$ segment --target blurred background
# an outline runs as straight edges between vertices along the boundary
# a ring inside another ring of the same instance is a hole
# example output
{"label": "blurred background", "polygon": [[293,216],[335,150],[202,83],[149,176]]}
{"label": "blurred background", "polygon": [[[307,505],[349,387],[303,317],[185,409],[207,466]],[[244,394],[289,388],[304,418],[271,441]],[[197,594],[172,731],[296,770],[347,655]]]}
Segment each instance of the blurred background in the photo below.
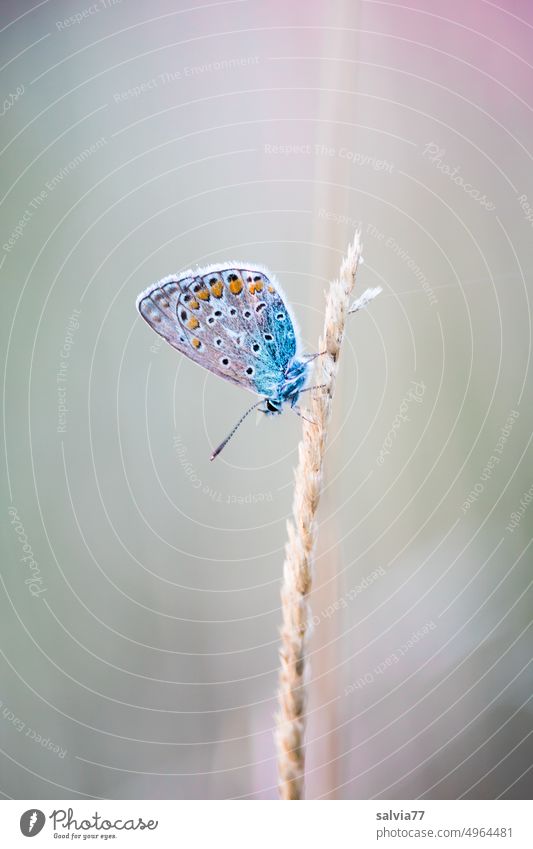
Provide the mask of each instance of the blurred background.
{"label": "blurred background", "polygon": [[295,415],[249,418],[216,463],[208,457],[253,399],[248,393],[205,372],[164,343],[136,314],[135,297],[145,286],[174,271],[237,258],[273,269],[298,316],[306,351],[315,351],[322,324],[325,292],[358,225],[365,245],[357,290],[380,285],[384,293],[348,324],[331,427],[311,607],[307,796],[314,798],[529,798],[532,790],[531,541],[533,486],[531,455],[531,284],[533,207],[532,133],[533,11],[526,0],[432,2],[231,0],[205,3],[127,0],[6,2],[1,4],[2,74],[2,349],[3,353],[2,548],[0,639],[0,793],[6,798],[277,798],[273,733],[276,699],[283,551],[301,423]]}

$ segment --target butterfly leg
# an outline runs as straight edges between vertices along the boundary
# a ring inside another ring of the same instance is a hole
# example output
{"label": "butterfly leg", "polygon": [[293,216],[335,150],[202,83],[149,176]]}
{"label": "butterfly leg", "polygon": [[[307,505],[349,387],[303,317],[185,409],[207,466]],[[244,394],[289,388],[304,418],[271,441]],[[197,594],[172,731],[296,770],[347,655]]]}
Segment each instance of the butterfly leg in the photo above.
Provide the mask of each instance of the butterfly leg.
{"label": "butterfly leg", "polygon": [[307,364],[311,362],[320,356],[324,355],[328,352],[326,351],[321,351],[323,352],[319,352],[312,355],[306,355],[307,357],[306,362]]}
{"label": "butterfly leg", "polygon": [[301,418],[307,422],[311,424],[316,426],[316,422],[313,420],[306,417],[301,411],[300,407],[297,405],[292,404],[291,409]]}
{"label": "butterfly leg", "polygon": [[300,394],[318,389],[326,388],[327,384],[319,384],[321,385],[316,385],[302,390],[301,389],[299,394]]}

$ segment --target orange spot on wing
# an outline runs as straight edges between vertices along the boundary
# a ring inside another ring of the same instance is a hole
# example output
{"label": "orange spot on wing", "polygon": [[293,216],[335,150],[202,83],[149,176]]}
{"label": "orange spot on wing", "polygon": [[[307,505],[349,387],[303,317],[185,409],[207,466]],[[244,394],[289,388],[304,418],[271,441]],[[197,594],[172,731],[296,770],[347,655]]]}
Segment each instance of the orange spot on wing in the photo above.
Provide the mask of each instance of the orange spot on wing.
{"label": "orange spot on wing", "polygon": [[197,338],[193,338],[192,341],[192,345],[197,349],[200,347],[201,343],[199,339]]}
{"label": "orange spot on wing", "polygon": [[188,322],[187,325],[190,330],[194,330],[199,327],[199,322],[195,317],[191,317]]}
{"label": "orange spot on wing", "polygon": [[274,293],[275,291],[274,287],[272,286],[268,286],[268,292],[270,293]]}
{"label": "orange spot on wing", "polygon": [[199,305],[200,306],[197,300],[193,299],[189,302],[189,304],[188,305],[190,309],[195,309],[193,310],[199,309]]}
{"label": "orange spot on wing", "polygon": [[209,300],[210,296],[209,291],[205,288],[200,290],[196,293],[197,297],[198,298],[205,301]]}
{"label": "orange spot on wing", "polygon": [[236,295],[240,293],[242,291],[243,287],[243,283],[241,279],[230,281],[229,288],[232,294]]}
{"label": "orange spot on wing", "polygon": [[216,283],[211,286],[211,291],[213,295],[217,298],[218,298],[222,297],[223,291],[223,285],[221,281],[217,281]]}
{"label": "orange spot on wing", "polygon": [[251,294],[255,294],[263,290],[263,283],[261,282],[255,282],[257,283],[253,283],[249,286],[249,290]]}

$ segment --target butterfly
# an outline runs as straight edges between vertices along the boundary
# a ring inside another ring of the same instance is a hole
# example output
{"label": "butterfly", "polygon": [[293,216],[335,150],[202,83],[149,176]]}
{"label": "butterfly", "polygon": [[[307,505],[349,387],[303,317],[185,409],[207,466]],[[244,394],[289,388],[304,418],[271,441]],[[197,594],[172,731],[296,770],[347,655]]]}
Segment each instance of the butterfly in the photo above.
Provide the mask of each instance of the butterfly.
{"label": "butterfly", "polygon": [[261,400],[248,409],[228,436],[211,455],[212,460],[219,454],[247,415],[254,409],[263,405],[262,412],[268,415],[280,414],[285,403],[299,413],[297,402],[308,378],[310,362],[318,355],[306,356],[302,354],[299,331],[286,300],[273,274],[265,268],[238,262],[206,266],[166,277],[142,292],[137,299],[138,311],[151,327],[171,345],[196,363],[217,375],[260,396]]}
{"label": "butterfly", "polygon": [[[299,331],[289,306],[274,275],[266,268],[239,262],[212,265],[168,276],[144,290],[137,298],[137,309],[146,322],[173,347],[207,370],[260,396],[260,400],[247,410],[229,434],[211,455],[211,461],[221,452],[249,413],[258,407],[267,415],[280,414],[286,403],[301,416],[297,403],[308,379],[311,361],[322,354],[303,355]],[[354,312],[367,304],[381,289],[367,291],[348,310]]]}

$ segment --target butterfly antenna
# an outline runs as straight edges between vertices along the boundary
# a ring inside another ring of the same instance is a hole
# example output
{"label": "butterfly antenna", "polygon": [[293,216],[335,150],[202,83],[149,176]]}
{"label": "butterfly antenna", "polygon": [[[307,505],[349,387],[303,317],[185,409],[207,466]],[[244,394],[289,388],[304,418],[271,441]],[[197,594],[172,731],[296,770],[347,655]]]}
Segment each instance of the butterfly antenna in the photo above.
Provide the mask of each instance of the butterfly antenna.
{"label": "butterfly antenna", "polygon": [[221,452],[233,436],[242,423],[249,414],[256,408],[262,404],[264,399],[262,399],[256,403],[249,408],[243,415],[234,427],[229,434],[215,450],[210,456],[210,460],[213,461]]}

